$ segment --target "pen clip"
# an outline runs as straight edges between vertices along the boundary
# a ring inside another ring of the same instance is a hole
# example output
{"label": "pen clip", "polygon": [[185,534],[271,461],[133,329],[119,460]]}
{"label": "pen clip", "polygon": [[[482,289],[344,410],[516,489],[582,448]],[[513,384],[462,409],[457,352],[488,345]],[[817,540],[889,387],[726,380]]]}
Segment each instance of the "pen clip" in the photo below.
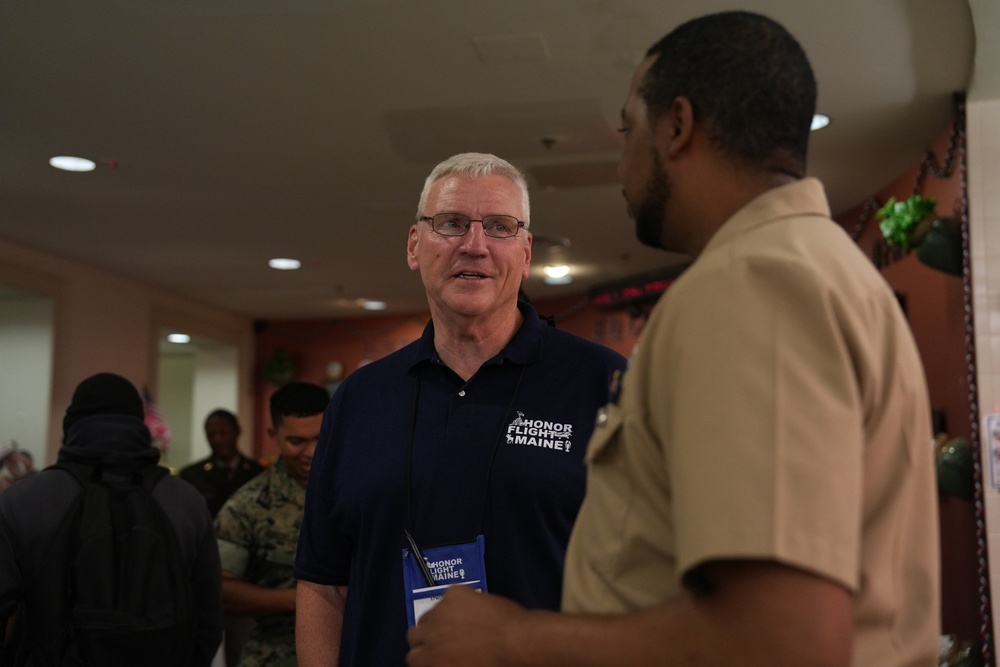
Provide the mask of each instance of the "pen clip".
{"label": "pen clip", "polygon": [[428,565],[410,532],[404,528],[404,534],[410,547],[411,552],[415,557],[426,581],[429,586],[435,586],[436,583]]}

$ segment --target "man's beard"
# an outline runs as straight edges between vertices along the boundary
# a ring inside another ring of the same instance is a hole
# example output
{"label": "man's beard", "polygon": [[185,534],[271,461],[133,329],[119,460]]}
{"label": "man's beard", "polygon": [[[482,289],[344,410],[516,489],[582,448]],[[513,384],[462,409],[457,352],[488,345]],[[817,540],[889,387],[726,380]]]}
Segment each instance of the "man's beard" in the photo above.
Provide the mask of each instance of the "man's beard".
{"label": "man's beard", "polygon": [[670,185],[662,169],[658,153],[653,149],[653,168],[647,184],[646,195],[634,211],[635,229],[638,240],[645,245],[660,249],[666,249],[662,240],[663,227],[666,213],[665,208],[670,196]]}

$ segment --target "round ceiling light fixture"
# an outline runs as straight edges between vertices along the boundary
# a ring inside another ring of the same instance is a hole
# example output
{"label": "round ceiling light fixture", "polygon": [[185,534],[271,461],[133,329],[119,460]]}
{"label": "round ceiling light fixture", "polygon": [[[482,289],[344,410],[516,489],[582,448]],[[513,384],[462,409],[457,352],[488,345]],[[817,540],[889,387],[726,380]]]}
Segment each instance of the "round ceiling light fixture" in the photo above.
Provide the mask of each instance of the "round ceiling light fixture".
{"label": "round ceiling light fixture", "polygon": [[86,172],[93,171],[96,167],[96,162],[85,158],[70,156],[56,156],[49,159],[50,166],[62,170],[76,172]]}
{"label": "round ceiling light fixture", "polygon": [[268,261],[268,264],[271,268],[279,270],[295,270],[301,268],[301,262],[298,260],[290,258],[273,258]]}

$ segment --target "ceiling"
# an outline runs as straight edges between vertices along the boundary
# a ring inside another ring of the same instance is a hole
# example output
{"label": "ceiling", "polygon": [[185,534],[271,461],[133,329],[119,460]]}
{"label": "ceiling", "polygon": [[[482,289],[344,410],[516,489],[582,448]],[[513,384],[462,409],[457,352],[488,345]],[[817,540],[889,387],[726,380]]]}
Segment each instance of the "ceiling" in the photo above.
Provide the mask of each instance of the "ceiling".
{"label": "ceiling", "polygon": [[[585,292],[591,285],[662,267],[675,259],[635,242],[614,172],[620,144],[615,129],[632,70],[649,45],[681,21],[733,5],[719,0],[187,0],[2,0],[0,12],[0,238],[101,267],[161,289],[260,319],[358,315],[355,298],[385,300],[391,313],[426,310],[422,286],[405,264],[405,238],[424,178],[437,161],[461,151],[495,152],[526,170],[532,192],[533,270],[524,290],[534,299]],[[824,180],[835,213],[858,204],[913,163],[950,122],[953,93],[968,90],[976,38],[966,0],[745,0],[740,6],[767,14],[785,24],[803,43],[819,80],[819,107],[833,122],[813,135],[809,171]],[[79,155],[99,163],[91,173],[61,172],[47,165],[53,155]],[[570,264],[576,281],[568,286],[546,286],[539,271],[547,263]],[[272,271],[266,261],[277,256],[301,259],[299,271]]]}

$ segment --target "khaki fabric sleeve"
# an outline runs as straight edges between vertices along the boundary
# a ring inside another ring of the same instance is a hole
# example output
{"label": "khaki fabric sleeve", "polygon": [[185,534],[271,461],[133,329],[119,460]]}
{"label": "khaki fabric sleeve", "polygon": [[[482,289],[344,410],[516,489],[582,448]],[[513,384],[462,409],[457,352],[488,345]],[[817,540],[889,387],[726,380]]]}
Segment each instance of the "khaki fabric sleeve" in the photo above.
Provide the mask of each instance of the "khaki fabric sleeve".
{"label": "khaki fabric sleeve", "polygon": [[826,576],[854,589],[857,585],[862,487],[863,417],[851,356],[843,334],[852,317],[827,287],[817,282],[816,273],[796,263],[728,261],[701,273],[671,297],[688,301],[674,309],[685,316],[667,323],[663,345],[650,350],[652,367],[669,369],[670,380],[651,387],[650,428],[660,433],[673,491],[678,570],[683,573],[708,560],[757,558],[772,559]]}

